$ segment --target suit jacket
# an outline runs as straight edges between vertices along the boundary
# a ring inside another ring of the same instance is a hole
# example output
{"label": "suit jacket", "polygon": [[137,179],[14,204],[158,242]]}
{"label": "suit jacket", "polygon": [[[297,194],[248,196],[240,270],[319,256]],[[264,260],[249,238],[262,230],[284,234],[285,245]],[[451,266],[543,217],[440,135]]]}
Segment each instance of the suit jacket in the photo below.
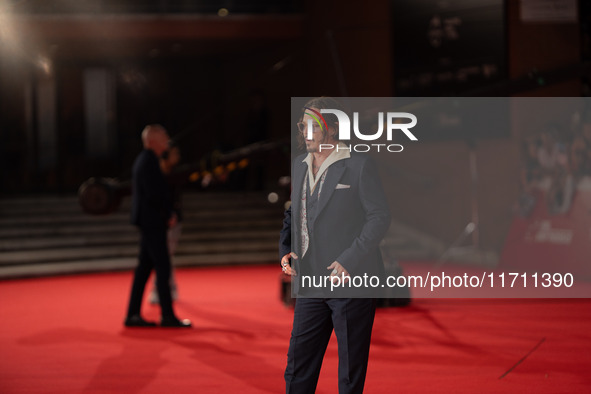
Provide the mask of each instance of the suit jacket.
{"label": "suit jacket", "polygon": [[[301,240],[301,221],[300,217],[302,188],[308,169],[302,155],[295,159],[292,168],[292,204],[286,212],[280,236],[280,256],[293,252],[301,258],[292,260],[292,265],[300,277],[309,271],[313,275],[327,275],[331,273],[325,268],[337,260],[352,276],[377,275],[382,279],[384,275],[384,268],[379,245],[390,224],[390,215],[387,202],[375,164],[369,155],[351,153],[351,157],[336,162],[329,166],[325,181],[319,196],[317,212],[314,222],[308,221],[309,245],[306,255],[302,259]],[[296,280],[296,293],[299,285]]]}
{"label": "suit jacket", "polygon": [[133,166],[132,181],[132,200],[131,223],[139,226],[143,229],[167,228],[168,221],[172,214],[172,203],[170,189],[160,168],[158,157],[152,150],[144,149],[138,156],[135,161]]}

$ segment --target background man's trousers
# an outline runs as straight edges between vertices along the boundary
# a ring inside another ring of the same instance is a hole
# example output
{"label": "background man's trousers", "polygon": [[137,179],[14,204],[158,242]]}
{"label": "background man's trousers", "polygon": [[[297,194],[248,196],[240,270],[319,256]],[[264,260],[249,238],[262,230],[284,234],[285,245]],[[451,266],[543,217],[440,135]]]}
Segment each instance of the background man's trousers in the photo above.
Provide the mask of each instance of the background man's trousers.
{"label": "background man's trousers", "polygon": [[145,286],[153,268],[156,273],[158,294],[163,317],[174,317],[169,279],[171,270],[170,256],[168,252],[167,241],[167,231],[164,226],[161,228],[154,228],[144,229],[140,228],[141,237],[140,244],[139,263],[135,270],[128,311],[128,316],[139,315]]}

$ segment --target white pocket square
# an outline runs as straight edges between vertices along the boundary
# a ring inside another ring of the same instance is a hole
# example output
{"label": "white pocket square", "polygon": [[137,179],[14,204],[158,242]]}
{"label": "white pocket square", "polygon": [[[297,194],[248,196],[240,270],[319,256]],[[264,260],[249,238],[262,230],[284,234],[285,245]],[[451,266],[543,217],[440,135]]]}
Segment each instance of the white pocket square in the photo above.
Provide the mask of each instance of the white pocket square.
{"label": "white pocket square", "polygon": [[336,188],[334,189],[347,189],[351,187],[350,185],[341,184],[337,184]]}

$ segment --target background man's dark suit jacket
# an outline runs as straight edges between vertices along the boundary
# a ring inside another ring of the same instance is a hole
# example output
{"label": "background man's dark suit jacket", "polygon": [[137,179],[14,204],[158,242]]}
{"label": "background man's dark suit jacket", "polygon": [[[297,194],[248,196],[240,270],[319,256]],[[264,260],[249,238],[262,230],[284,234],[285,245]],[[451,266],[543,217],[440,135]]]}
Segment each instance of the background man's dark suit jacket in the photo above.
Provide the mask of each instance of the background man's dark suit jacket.
{"label": "background man's dark suit jacket", "polygon": [[[302,187],[308,167],[303,161],[305,154],[296,158],[292,167],[292,205],[286,212],[282,230],[280,234],[280,256],[293,252],[301,258],[292,260],[292,265],[300,277],[309,274],[326,276],[331,273],[325,268],[337,260],[352,276],[377,275],[384,278],[384,268],[379,245],[390,224],[390,215],[387,202],[375,163],[368,155],[351,153],[350,158],[337,161],[330,166],[319,197],[316,219],[312,222],[308,221],[310,243],[302,266],[301,239],[301,223],[300,216]],[[299,286],[297,278],[294,282],[296,294]],[[333,292],[324,296],[339,296]],[[306,262],[312,264],[311,268],[306,267]]]}
{"label": "background man's dark suit jacket", "polygon": [[170,189],[161,171],[158,158],[154,152],[145,148],[137,158],[133,167],[132,200],[132,207],[131,220],[132,224],[139,225],[142,229],[155,228],[162,228],[166,229],[168,220],[172,213],[172,201],[170,193]]}

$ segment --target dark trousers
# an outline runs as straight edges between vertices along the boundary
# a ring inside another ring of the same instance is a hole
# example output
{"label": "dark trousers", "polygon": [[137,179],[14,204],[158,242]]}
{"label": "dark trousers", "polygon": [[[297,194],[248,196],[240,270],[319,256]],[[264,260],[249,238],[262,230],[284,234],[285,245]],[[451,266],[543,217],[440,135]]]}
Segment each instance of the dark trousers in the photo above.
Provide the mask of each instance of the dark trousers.
{"label": "dark trousers", "polygon": [[366,376],[372,328],[375,314],[376,303],[375,299],[303,298],[297,298],[295,307],[294,319],[288,354],[287,366],[285,371],[286,393],[291,394],[311,394],[315,392],[323,359],[333,328],[337,337],[339,362],[338,369],[338,385],[340,394],[362,393]]}
{"label": "dark trousers", "polygon": [[167,231],[165,227],[160,228],[150,228],[148,229],[140,228],[140,244],[139,263],[135,270],[131,291],[127,316],[139,315],[146,283],[153,268],[156,272],[157,288],[162,316],[165,317],[171,317],[175,316],[173,311],[171,293],[169,279],[170,278],[171,266],[167,243]]}

